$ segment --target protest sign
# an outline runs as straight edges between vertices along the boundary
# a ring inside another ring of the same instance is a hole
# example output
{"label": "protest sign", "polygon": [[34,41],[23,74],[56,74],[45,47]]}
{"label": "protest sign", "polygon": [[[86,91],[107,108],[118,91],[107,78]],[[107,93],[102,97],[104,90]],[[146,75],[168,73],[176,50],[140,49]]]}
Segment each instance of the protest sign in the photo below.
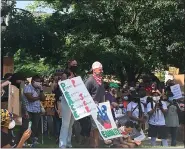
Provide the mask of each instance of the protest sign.
{"label": "protest sign", "polygon": [[184,89],[185,76],[184,74],[180,74],[178,75],[174,75],[174,79],[177,85],[178,84],[179,84],[181,88],[181,91],[185,92],[184,91],[185,87]]}
{"label": "protest sign", "polygon": [[21,104],[20,95],[20,91],[17,87],[13,85],[9,85],[9,89],[8,104],[8,111],[11,112],[17,116],[21,116]]}
{"label": "protest sign", "polygon": [[170,87],[171,88],[171,92],[172,92],[174,96],[173,97],[174,99],[178,99],[182,98],[182,94],[181,89],[179,84],[177,84]]}
{"label": "protest sign", "polygon": [[174,76],[168,73],[170,72],[166,71],[165,72],[165,83],[169,80],[173,80],[174,78]]}
{"label": "protest sign", "polygon": [[179,73],[179,68],[173,67],[169,67],[169,73],[173,75],[178,75]]}
{"label": "protest sign", "polygon": [[112,114],[110,106],[110,103],[108,102],[103,102],[105,103],[100,103],[98,107],[98,112],[93,112],[92,114],[93,120],[94,120],[103,139],[106,140],[114,138],[120,137],[122,136],[116,125],[114,120]]}
{"label": "protest sign", "polygon": [[70,108],[75,119],[76,120],[78,120],[85,117],[90,115],[92,111],[93,112],[97,112],[97,107],[84,84],[81,77],[76,77],[74,78],[65,80],[58,83],[60,88],[61,89],[66,100]]}
{"label": "protest sign", "polygon": [[44,101],[41,101],[43,108],[44,106],[45,111],[45,115],[50,116],[56,115],[55,114],[55,106],[54,108],[55,101],[55,97],[54,99],[55,94],[45,94],[46,98]]}

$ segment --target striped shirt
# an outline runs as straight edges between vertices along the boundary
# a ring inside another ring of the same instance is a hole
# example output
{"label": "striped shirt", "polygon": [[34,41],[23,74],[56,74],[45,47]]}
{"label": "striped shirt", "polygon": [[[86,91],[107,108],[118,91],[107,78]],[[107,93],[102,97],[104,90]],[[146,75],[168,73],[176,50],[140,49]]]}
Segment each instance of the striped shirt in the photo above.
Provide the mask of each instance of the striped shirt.
{"label": "striped shirt", "polygon": [[[35,102],[31,102],[25,97],[27,96],[23,95],[23,99],[25,103],[26,107],[26,110],[29,112],[36,113],[40,113],[41,111],[41,107],[40,100],[34,101]],[[38,97],[40,94],[40,90],[35,89],[30,83],[29,85],[25,86],[24,90],[24,94],[27,93],[31,93],[33,97]]]}

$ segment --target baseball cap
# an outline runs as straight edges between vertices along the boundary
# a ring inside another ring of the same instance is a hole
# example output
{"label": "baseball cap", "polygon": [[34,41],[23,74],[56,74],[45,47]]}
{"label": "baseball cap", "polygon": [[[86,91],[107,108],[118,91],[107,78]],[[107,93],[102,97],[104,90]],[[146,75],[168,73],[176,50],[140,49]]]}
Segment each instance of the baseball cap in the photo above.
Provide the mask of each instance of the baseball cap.
{"label": "baseball cap", "polygon": [[92,64],[92,68],[93,70],[99,68],[103,68],[102,64],[99,62],[97,61]]}

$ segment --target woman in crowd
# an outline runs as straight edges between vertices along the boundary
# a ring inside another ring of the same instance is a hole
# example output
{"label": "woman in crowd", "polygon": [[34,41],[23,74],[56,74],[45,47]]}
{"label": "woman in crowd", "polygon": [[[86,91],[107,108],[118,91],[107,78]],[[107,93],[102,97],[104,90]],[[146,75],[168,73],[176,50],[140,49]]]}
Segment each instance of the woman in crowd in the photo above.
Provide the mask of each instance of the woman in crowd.
{"label": "woman in crowd", "polygon": [[[72,127],[74,123],[74,118],[71,112],[70,108],[67,103],[64,96],[60,96],[61,102],[61,106],[62,120],[62,124],[60,132],[59,143],[59,147],[61,148],[65,148],[67,147],[72,148],[71,140],[72,134]],[[71,60],[69,61],[68,62],[67,67],[65,71],[64,72],[63,77],[62,75],[63,80],[68,79],[72,79],[70,78],[76,77],[77,65],[77,61],[75,60]]]}
{"label": "woman in crowd", "polygon": [[13,135],[12,134],[13,129],[15,126],[15,121],[13,119],[13,114],[9,112],[9,111],[5,109],[1,109],[1,114],[0,112],[1,116],[1,148],[22,148],[23,146],[23,145],[28,138],[29,140],[29,138],[31,134],[31,130],[29,129],[26,130],[23,134],[18,144],[16,144],[16,140],[15,142]]}
{"label": "woman in crowd", "polygon": [[140,101],[139,94],[138,96],[137,91],[136,93],[135,91],[131,93],[131,97],[130,98],[131,102],[127,105],[127,113],[132,122],[135,124],[136,129],[140,129],[141,127],[141,123],[142,125],[145,121],[144,120],[144,107],[142,103]]}
{"label": "woman in crowd", "polygon": [[55,127],[56,143],[60,143],[57,141],[59,141],[59,137],[62,123],[62,115],[61,110],[62,112],[61,105],[61,98],[60,98],[62,95],[62,93],[59,87],[58,82],[59,81],[61,81],[65,79],[64,76],[65,78],[64,70],[57,70],[57,72],[55,74],[55,82],[53,82],[53,86],[50,87],[52,88],[54,95],[55,93],[55,114],[54,119]]}
{"label": "woman in crowd", "polygon": [[149,122],[148,120],[149,126],[148,137],[151,137],[151,144],[152,146],[156,146],[156,139],[158,136],[161,140],[162,138],[162,145],[164,146],[168,146],[167,137],[167,131],[165,123],[165,115],[167,112],[167,107],[165,102],[161,100],[160,95],[158,92],[153,92],[152,97],[153,95],[153,100],[147,104],[147,110],[149,117]]}
{"label": "woman in crowd", "polygon": [[176,146],[177,130],[177,129],[179,126],[179,120],[178,113],[180,110],[175,99],[173,97],[173,93],[169,94],[168,97],[167,108],[168,108],[166,116],[166,125],[168,128],[168,130],[171,136],[171,146]]}

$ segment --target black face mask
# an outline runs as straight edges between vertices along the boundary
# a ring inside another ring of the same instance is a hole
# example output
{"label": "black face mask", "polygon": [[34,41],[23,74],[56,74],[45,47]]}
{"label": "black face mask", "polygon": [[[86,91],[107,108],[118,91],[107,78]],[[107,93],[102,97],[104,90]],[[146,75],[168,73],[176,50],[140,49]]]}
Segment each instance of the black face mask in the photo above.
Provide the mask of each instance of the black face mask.
{"label": "black face mask", "polygon": [[74,73],[76,72],[78,67],[76,66],[70,66],[70,70]]}

